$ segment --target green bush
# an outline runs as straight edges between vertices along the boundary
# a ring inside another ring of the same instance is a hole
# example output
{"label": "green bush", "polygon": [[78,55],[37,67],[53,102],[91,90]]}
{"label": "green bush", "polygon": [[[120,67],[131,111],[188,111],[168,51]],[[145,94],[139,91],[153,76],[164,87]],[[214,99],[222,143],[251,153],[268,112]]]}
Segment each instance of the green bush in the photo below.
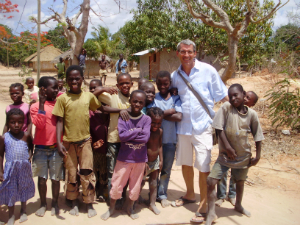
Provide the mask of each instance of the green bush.
{"label": "green bush", "polygon": [[276,128],[279,126],[285,125],[293,129],[300,129],[300,92],[299,87],[292,91],[289,90],[291,85],[289,79],[285,79],[281,81],[276,83],[272,89],[268,91],[266,97],[271,101],[271,105],[269,107],[270,110],[269,115],[272,122],[272,126],[276,124]]}

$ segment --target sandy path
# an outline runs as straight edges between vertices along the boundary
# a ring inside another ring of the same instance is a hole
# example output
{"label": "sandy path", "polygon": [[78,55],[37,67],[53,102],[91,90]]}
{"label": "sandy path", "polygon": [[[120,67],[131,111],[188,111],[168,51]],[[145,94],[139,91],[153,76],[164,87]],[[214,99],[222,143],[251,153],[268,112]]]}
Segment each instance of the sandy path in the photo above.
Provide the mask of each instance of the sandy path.
{"label": "sandy path", "polygon": [[[225,202],[222,208],[216,207],[219,218],[216,224],[229,225],[263,225],[268,224],[277,225],[300,225],[300,215],[299,211],[300,197],[300,193],[299,189],[300,181],[300,176],[298,173],[281,168],[280,166],[274,167],[278,172],[272,169],[267,160],[261,160],[257,167],[251,169],[249,175],[250,180],[255,180],[260,179],[265,182],[255,182],[254,186],[245,185],[245,192],[243,202],[245,207],[252,213],[252,217],[248,218],[234,211],[230,203]],[[69,208],[64,204],[63,189],[64,182],[61,182],[61,190],[59,202],[61,210],[60,217],[51,217],[49,210],[43,218],[35,216],[34,212],[38,209],[40,203],[38,199],[38,192],[36,187],[36,196],[28,201],[28,208],[29,220],[24,224],[39,224],[50,225],[54,224],[58,225],[67,224],[84,224],[88,223],[90,225],[102,223],[110,225],[130,224],[134,225],[149,224],[189,224],[189,220],[193,216],[199,202],[198,174],[195,174],[195,186],[197,203],[178,208],[169,207],[163,209],[158,202],[158,207],[161,211],[160,215],[156,216],[144,205],[138,205],[136,210],[140,213],[140,218],[134,221],[130,219],[124,211],[117,211],[114,216],[104,223],[99,216],[107,210],[106,204],[95,202],[94,206],[98,214],[95,218],[88,219],[84,204],[80,204],[80,214],[77,218],[68,214]],[[1,130],[5,122],[5,116],[4,111],[6,106],[10,103],[7,90],[10,83],[22,81],[18,76],[7,75],[0,75],[0,128]],[[173,168],[169,188],[169,200],[174,200],[185,194],[185,184],[182,177],[181,168],[174,165]],[[8,216],[8,210],[6,206],[0,206],[0,220],[7,222]],[[47,195],[49,207],[51,203],[51,184],[48,180],[48,191]],[[19,218],[20,202],[16,206],[15,214],[17,219],[16,224],[19,224]],[[106,84],[110,85],[114,85],[114,74],[110,74]],[[149,191],[144,188],[142,192],[142,197],[147,198]],[[215,160],[218,151],[215,147],[212,154]],[[291,161],[291,163],[300,166],[299,160]],[[34,178],[36,185],[38,178]],[[0,72],[0,74],[5,74],[4,72]],[[135,82],[134,87],[137,87]]]}

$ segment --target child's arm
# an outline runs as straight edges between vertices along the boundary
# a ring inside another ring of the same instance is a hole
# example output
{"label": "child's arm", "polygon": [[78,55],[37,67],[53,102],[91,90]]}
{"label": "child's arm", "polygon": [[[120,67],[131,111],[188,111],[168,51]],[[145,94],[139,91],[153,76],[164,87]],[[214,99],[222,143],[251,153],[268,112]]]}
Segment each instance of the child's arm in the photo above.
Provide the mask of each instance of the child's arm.
{"label": "child's arm", "polygon": [[8,133],[8,127],[6,123],[5,124],[3,130],[3,136],[7,131]]}
{"label": "child's arm", "polygon": [[164,119],[173,122],[180,122],[182,119],[182,111],[181,104],[182,104],[179,96],[174,97],[173,95],[172,98],[174,102],[174,108],[170,109],[164,111]]}
{"label": "child's arm", "polygon": [[4,175],[3,164],[4,152],[5,150],[4,139],[1,135],[0,138],[0,182],[3,182],[4,180],[3,173]]}
{"label": "child's arm", "polygon": [[103,93],[106,92],[112,95],[113,94],[117,94],[118,92],[119,91],[115,88],[109,87],[105,87],[100,86],[96,87],[94,92],[92,93],[97,97]]}
{"label": "child's arm", "polygon": [[133,139],[131,140],[133,141],[143,143],[147,143],[150,137],[151,120],[149,116],[147,120],[145,123],[144,127],[143,128],[139,128],[137,129],[141,129],[137,136]]}
{"label": "child's arm", "polygon": [[142,128],[136,128],[130,129],[126,126],[126,122],[119,118],[118,123],[118,128],[120,140],[123,142],[133,141],[139,134],[142,130]]}
{"label": "child's arm", "polygon": [[45,91],[46,90],[42,87],[39,92],[39,107],[38,109],[34,107],[30,107],[30,113],[32,121],[32,122],[37,128],[42,129],[45,127],[46,123],[46,113],[44,109],[44,105],[46,100]]}
{"label": "child's arm", "polygon": [[252,157],[250,161],[250,165],[248,166],[254,166],[259,162],[261,155],[261,147],[262,143],[261,141],[257,141],[256,143],[255,141],[256,147],[256,157],[254,158]]}
{"label": "child's arm", "polygon": [[128,109],[119,109],[108,106],[101,106],[100,109],[102,112],[111,113],[119,113],[121,118],[125,121],[128,121],[130,119],[128,111]]}
{"label": "child's arm", "polygon": [[160,136],[159,140],[160,138],[159,143],[159,156],[160,160],[159,165],[160,171],[162,170],[163,162],[163,156],[162,143],[162,139],[163,131],[160,127]]}
{"label": "child's arm", "polygon": [[27,129],[26,133],[31,136],[32,132],[32,123],[30,113],[30,109],[27,115]]}
{"label": "child's arm", "polygon": [[57,116],[56,132],[57,144],[58,152],[60,156],[64,158],[67,154],[67,151],[63,145],[61,141],[61,139],[63,132],[63,118]]}
{"label": "child's arm", "polygon": [[175,113],[167,115],[165,115],[165,112],[169,110],[165,110],[164,113],[164,119],[172,122],[180,122],[182,119],[182,113],[180,112],[176,112],[175,109],[168,109],[170,110],[174,110],[175,112]]}
{"label": "child's arm", "polygon": [[236,154],[236,153],[235,149],[233,149],[228,141],[226,136],[224,130],[222,130],[216,129],[217,135],[219,136],[225,147],[226,152],[227,150],[228,157],[229,159],[234,160],[237,155]]}
{"label": "child's arm", "polygon": [[29,159],[28,159],[29,161],[30,163],[33,155],[33,148],[34,148],[32,136],[30,135],[28,135],[27,138],[28,151],[29,155]]}

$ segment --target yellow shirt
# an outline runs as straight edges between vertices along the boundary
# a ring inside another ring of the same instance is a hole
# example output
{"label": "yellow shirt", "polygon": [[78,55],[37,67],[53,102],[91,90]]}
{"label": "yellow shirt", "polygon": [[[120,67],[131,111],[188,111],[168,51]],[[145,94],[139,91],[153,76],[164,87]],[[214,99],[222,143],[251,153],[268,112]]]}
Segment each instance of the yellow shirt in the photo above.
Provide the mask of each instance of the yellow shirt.
{"label": "yellow shirt", "polygon": [[[107,93],[102,94],[98,97],[99,101],[104,103],[114,108],[122,109],[126,109],[130,107],[129,101],[129,97],[124,96],[119,90],[118,94],[111,95]],[[121,142],[119,138],[118,130],[117,129],[118,123],[119,113],[110,113],[110,121],[108,129],[108,139],[107,141],[111,143],[117,143]]]}
{"label": "yellow shirt", "polygon": [[89,92],[82,92],[79,94],[73,94],[68,91],[57,98],[56,103],[52,112],[52,114],[63,118],[64,125],[63,138],[64,141],[73,142],[77,142],[85,139],[90,137],[90,125],[89,110],[94,111],[102,105],[93,94]]}

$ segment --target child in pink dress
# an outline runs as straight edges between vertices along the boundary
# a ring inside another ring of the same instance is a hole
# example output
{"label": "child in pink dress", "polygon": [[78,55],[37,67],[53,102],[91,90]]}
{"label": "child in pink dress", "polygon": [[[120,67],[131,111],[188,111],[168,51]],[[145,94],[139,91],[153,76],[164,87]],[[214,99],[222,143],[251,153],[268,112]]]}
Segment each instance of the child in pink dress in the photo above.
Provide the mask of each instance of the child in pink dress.
{"label": "child in pink dress", "polygon": [[[8,105],[6,108],[6,113],[10,110],[14,108],[18,108],[22,110],[23,111],[25,116],[24,119],[24,123],[22,129],[23,132],[27,131],[27,128],[30,123],[31,123],[29,110],[29,106],[28,104],[23,102],[22,99],[24,95],[24,86],[20,83],[14,83],[13,85],[12,83],[9,89],[9,90],[11,98],[12,99],[14,103],[12,105]],[[10,130],[9,129],[7,125],[6,123],[3,130],[3,134]]]}

